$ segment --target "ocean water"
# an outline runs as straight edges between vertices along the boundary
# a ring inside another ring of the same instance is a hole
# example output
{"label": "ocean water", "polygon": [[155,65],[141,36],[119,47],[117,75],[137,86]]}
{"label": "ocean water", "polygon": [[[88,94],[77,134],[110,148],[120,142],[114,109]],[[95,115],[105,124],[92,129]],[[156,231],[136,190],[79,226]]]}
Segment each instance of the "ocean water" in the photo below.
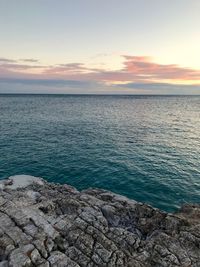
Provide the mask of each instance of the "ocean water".
{"label": "ocean water", "polygon": [[182,204],[188,202],[200,202],[200,96],[91,96],[19,95],[0,95],[0,180],[12,175],[25,174],[42,177],[49,181],[60,183],[67,183],[76,187],[81,190],[90,187],[104,188],[129,197],[138,201],[145,202],[167,211],[174,211]]}

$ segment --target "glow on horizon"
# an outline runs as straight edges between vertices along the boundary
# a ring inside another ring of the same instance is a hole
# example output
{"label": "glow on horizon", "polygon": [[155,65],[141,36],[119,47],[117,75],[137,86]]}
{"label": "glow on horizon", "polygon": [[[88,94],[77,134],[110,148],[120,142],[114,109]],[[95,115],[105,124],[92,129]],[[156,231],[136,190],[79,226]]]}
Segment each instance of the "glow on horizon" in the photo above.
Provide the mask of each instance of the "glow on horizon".
{"label": "glow on horizon", "polygon": [[[76,63],[71,62],[63,64],[64,63],[58,63],[54,65],[46,65],[34,59],[20,59],[0,58],[0,78],[4,78],[5,73],[8,78],[12,79],[12,77],[19,78],[37,78],[44,79],[83,80],[90,80],[98,82],[104,82],[108,84],[124,84],[132,82],[149,82],[160,83],[183,84],[200,84],[200,70],[182,67],[176,64],[160,64],[154,61],[152,57],[146,56],[140,56],[122,55],[116,58],[117,65],[111,65],[107,61],[104,65],[102,62],[90,64],[86,64],[82,62]],[[111,63],[115,63],[113,59]]]}

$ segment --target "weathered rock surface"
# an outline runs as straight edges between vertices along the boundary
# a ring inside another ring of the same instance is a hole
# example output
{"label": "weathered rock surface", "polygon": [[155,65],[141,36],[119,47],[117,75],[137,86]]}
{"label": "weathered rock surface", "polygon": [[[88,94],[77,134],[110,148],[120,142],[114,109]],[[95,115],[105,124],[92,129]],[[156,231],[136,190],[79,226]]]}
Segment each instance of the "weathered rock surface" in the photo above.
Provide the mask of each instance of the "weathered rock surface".
{"label": "weathered rock surface", "polygon": [[11,178],[0,183],[0,267],[10,266],[15,267],[25,266],[56,267],[91,267],[95,266],[144,267],[150,266],[157,267],[177,266],[186,267],[193,266],[200,267],[200,205],[186,205],[178,212],[174,214],[165,213],[148,205],[136,202],[110,192],[98,189],[90,189],[80,192],[70,186],[48,183],[41,179],[22,176]]}

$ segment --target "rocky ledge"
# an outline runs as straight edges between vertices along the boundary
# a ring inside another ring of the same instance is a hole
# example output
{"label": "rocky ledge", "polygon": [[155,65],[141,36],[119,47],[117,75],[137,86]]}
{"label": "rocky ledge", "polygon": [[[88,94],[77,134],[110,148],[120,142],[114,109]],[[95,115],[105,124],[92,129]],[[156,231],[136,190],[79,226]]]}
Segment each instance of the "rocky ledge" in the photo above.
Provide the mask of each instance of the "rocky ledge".
{"label": "rocky ledge", "polygon": [[25,176],[16,176],[0,182],[0,266],[10,266],[14,267],[27,266],[43,266],[76,267],[109,266],[134,267],[151,266],[155,267],[176,266],[187,267],[191,266],[200,267],[200,205],[186,205],[175,214],[165,213],[148,205],[137,202],[104,190],[96,189],[90,189],[80,192],[71,186],[48,183],[42,179]]}

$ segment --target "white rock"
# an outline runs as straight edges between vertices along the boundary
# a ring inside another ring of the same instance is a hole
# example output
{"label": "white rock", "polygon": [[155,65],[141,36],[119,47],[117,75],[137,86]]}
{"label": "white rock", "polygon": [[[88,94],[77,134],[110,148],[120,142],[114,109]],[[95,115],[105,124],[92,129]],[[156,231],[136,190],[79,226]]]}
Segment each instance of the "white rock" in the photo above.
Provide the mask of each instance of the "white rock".
{"label": "white rock", "polygon": [[36,183],[40,185],[44,185],[44,183],[41,178],[28,175],[14,175],[16,176],[11,176],[8,178],[11,182],[8,183],[8,180],[2,180],[0,183],[0,187],[1,189],[8,188],[13,190],[19,188],[23,188],[28,186],[34,183]]}

